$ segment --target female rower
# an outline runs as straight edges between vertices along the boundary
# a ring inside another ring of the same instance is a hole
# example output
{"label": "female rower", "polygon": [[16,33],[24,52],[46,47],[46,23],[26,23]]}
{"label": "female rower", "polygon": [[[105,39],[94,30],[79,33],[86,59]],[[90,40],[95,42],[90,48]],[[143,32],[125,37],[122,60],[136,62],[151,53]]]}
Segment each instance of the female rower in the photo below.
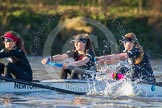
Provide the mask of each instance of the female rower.
{"label": "female rower", "polygon": [[0,51],[0,58],[7,58],[7,62],[6,64],[0,63],[0,76],[2,73],[4,77],[12,78],[15,79],[19,79],[23,80],[32,81],[32,70],[30,65],[28,61],[26,56],[26,52],[24,47],[24,43],[23,41],[17,33],[12,31],[8,31],[3,35],[1,37],[5,46],[5,48]]}
{"label": "female rower", "polygon": [[118,70],[121,70],[123,74],[127,75],[127,73],[131,74],[131,80],[134,81],[138,79],[139,80],[143,82],[155,82],[155,80],[152,68],[147,56],[142,47],[137,40],[136,35],[133,33],[129,33],[125,35],[121,41],[123,43],[125,50],[124,49],[123,53],[118,54],[114,54],[98,57],[97,59],[99,63],[106,62],[108,64],[113,64],[118,62],[122,60],[128,60],[129,63],[131,67],[131,70],[125,67]]}
{"label": "female rower", "polygon": [[74,58],[75,62],[63,63],[63,66],[60,77],[62,79],[66,79],[68,78],[68,74],[70,74],[70,79],[84,79],[91,78],[91,75],[87,73],[86,74],[86,70],[95,70],[94,56],[94,52],[91,43],[91,41],[88,34],[76,34],[78,35],[74,36],[74,40],[71,41],[74,42],[74,50],[68,51],[66,53],[62,54],[60,54],[48,57],[42,60],[42,64],[47,64],[49,60],[50,61],[56,61],[66,59],[72,57],[70,58]]}

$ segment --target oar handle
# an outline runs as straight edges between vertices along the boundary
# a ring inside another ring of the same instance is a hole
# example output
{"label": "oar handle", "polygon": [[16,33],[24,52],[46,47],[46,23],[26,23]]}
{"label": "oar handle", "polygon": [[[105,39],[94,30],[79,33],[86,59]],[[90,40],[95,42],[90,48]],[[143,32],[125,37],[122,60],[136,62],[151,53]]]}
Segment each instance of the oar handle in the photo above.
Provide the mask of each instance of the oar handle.
{"label": "oar handle", "polygon": [[47,62],[47,64],[52,66],[63,67],[63,64],[59,63],[49,62]]}

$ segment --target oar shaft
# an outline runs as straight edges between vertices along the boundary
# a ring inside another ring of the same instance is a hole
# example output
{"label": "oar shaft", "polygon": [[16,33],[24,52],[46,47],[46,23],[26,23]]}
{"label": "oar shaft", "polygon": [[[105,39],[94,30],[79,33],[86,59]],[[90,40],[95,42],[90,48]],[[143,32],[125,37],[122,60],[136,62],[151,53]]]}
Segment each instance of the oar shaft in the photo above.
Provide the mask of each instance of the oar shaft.
{"label": "oar shaft", "polygon": [[17,83],[28,85],[41,88],[51,90],[60,92],[73,94],[80,95],[84,95],[87,93],[83,92],[77,92],[63,89],[58,88],[45,85],[40,84],[27,81],[15,79],[8,78],[6,77],[0,76],[0,79],[3,80]]}

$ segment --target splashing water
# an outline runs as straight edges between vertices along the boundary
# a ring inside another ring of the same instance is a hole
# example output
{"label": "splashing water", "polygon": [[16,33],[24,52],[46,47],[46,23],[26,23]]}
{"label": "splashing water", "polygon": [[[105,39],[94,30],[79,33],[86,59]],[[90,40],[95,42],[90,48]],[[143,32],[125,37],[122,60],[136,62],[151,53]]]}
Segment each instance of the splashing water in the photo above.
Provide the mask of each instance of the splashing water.
{"label": "splashing water", "polygon": [[[111,71],[112,73],[115,69],[116,68],[120,65],[122,64],[120,62],[119,64],[111,65],[106,65],[100,66],[99,70],[98,71],[105,73],[106,73],[106,75],[102,75],[96,76],[96,81],[93,81],[92,85],[91,83],[90,92],[89,91],[88,95],[103,95],[115,97],[120,96],[135,96],[140,95],[144,96],[148,95],[144,90],[137,86],[137,82],[138,82],[140,81],[136,81],[132,82],[129,78],[125,79],[116,80],[111,77]],[[131,76],[128,74],[130,73],[126,74],[126,76]]]}

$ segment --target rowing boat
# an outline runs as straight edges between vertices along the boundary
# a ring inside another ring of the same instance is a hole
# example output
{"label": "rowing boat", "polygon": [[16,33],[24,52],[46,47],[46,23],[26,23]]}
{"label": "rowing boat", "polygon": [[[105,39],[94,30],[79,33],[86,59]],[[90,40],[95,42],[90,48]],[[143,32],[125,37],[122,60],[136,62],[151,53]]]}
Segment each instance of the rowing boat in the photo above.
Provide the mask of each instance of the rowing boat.
{"label": "rowing boat", "polygon": [[[130,82],[126,82],[122,81],[107,83],[109,82],[97,81],[79,80],[59,79],[57,80],[45,80],[32,82],[32,83],[46,86],[55,88],[57,92],[58,91],[68,93],[69,91],[69,93],[73,92],[77,94],[98,94],[96,93],[103,94],[113,95],[128,96],[137,95],[152,96],[159,95],[157,96],[162,96],[162,87],[149,84],[134,84]],[[28,84],[26,84],[15,82],[0,82],[0,93],[13,92],[17,93],[24,92],[42,92],[51,91],[48,89]]]}

